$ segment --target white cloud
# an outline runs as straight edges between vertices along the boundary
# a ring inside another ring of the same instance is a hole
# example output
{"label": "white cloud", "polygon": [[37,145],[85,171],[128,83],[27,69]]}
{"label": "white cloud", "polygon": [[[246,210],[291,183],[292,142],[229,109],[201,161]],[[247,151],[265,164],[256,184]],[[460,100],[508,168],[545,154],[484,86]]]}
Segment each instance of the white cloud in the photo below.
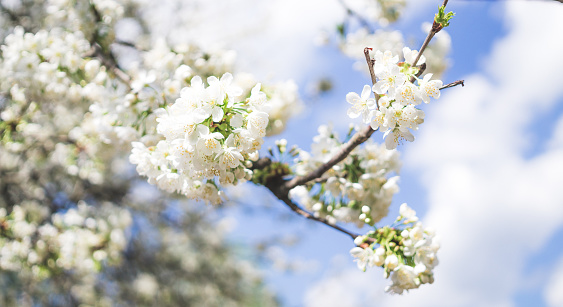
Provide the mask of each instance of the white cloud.
{"label": "white cloud", "polygon": [[563,259],[562,257],[557,266],[553,271],[553,273],[548,283],[544,293],[544,298],[548,305],[554,307],[563,306]]}
{"label": "white cloud", "polygon": [[381,303],[387,298],[383,291],[377,291],[386,287],[383,278],[375,279],[369,274],[364,273],[356,269],[344,272],[324,279],[312,287],[307,293],[305,299],[305,305],[308,307],[347,307],[372,306],[374,302]]}
{"label": "white cloud", "polygon": [[[528,258],[544,246],[549,237],[563,224],[563,189],[563,151],[560,131],[553,133],[553,139],[549,142],[550,135],[541,137],[549,144],[556,144],[532,158],[526,158],[525,152],[530,149],[529,134],[533,132],[532,121],[563,98],[563,92],[559,76],[563,68],[563,41],[554,37],[554,29],[563,29],[563,7],[556,2],[506,2],[506,20],[509,33],[496,43],[486,63],[484,71],[466,77],[466,87],[445,90],[443,98],[429,106],[426,121],[418,134],[418,139],[406,148],[406,166],[419,169],[429,196],[429,210],[425,218],[425,224],[436,228],[441,237],[440,264],[436,269],[435,285],[425,286],[402,297],[387,296],[381,305],[399,306],[514,306],[513,296],[525,286],[523,269]],[[375,269],[361,282],[351,283],[353,290],[344,283],[336,284],[340,277],[321,282],[310,291],[332,293],[331,282],[349,299],[356,293],[382,292],[372,284],[381,278]],[[563,127],[563,118],[555,128]]]}

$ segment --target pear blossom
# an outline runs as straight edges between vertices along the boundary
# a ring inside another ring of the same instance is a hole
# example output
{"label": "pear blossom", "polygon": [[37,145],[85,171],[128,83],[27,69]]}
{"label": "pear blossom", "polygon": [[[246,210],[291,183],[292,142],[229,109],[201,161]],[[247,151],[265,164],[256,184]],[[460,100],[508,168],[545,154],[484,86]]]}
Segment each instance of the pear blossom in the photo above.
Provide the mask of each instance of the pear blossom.
{"label": "pear blossom", "polygon": [[217,104],[222,105],[224,100],[228,96],[231,100],[241,95],[243,92],[241,88],[235,85],[231,84],[233,81],[233,77],[231,73],[226,73],[220,78],[222,79],[218,79],[214,76],[211,76],[207,79],[209,86],[210,91],[213,93],[212,96],[217,98]]}
{"label": "pear blossom", "polygon": [[394,254],[390,255],[385,258],[384,264],[387,269],[391,271],[398,267],[399,265],[399,261],[396,255]]}
{"label": "pear blossom", "polygon": [[245,159],[242,155],[236,148],[232,147],[224,147],[218,154],[218,158],[220,162],[220,165],[224,168],[228,167],[229,168],[235,168],[239,166],[241,162]]}
{"label": "pear blossom", "polygon": [[413,267],[400,264],[391,274],[392,285],[386,287],[385,291],[396,294],[402,294],[404,290],[408,290],[417,288],[420,284],[420,279],[418,279]]}
{"label": "pear blossom", "polygon": [[397,88],[397,92],[395,98],[397,103],[402,106],[406,106],[410,104],[414,104],[415,105],[420,104],[421,96],[418,88],[410,82],[408,81],[404,83],[404,84]]}
{"label": "pear blossom", "polygon": [[401,217],[406,219],[406,222],[414,222],[418,221],[418,217],[416,217],[416,212],[405,203],[401,204],[399,212]]}
{"label": "pear blossom", "polygon": [[372,87],[372,91],[380,95],[387,94],[391,99],[395,98],[395,94],[398,87],[402,86],[407,79],[407,78],[400,70],[398,66],[394,65],[389,68],[380,72],[377,76],[379,79]]}
{"label": "pear blossom", "polygon": [[424,76],[422,80],[419,80],[421,97],[422,99],[425,103],[429,103],[429,97],[431,97],[437,99],[440,97],[440,89],[444,83],[440,80],[429,80],[431,79],[433,75],[429,73]]}
{"label": "pear blossom", "polygon": [[384,135],[385,140],[385,144],[388,149],[395,149],[401,140],[406,140],[410,142],[414,141],[414,137],[410,131],[406,130],[395,129],[393,130],[388,130]]}
{"label": "pear blossom", "polygon": [[369,123],[370,121],[369,112],[376,107],[374,98],[370,98],[371,92],[371,88],[369,85],[365,85],[362,91],[361,96],[354,92],[351,92],[346,95],[346,101],[352,105],[348,110],[347,113],[351,118],[356,118],[361,115],[364,123]]}
{"label": "pear blossom", "polygon": [[374,266],[374,250],[368,247],[368,248],[355,247],[350,250],[350,254],[357,259],[353,260],[356,262],[359,269],[363,271],[365,271],[367,266]]}
{"label": "pear blossom", "polygon": [[[416,50],[411,50],[410,48],[406,47],[404,47],[403,50],[403,54],[406,62],[411,65],[413,64],[419,52]],[[426,61],[426,57],[423,55],[421,55],[416,65],[421,65],[425,63]]]}
{"label": "pear blossom", "polygon": [[398,63],[399,59],[398,55],[394,55],[391,51],[387,50],[384,52],[377,50],[374,55],[374,71],[377,76],[390,67],[395,65]]}
{"label": "pear blossom", "polygon": [[247,128],[251,135],[257,137],[264,137],[266,134],[266,130],[268,123],[268,114],[264,112],[256,111],[249,114],[247,118]]}

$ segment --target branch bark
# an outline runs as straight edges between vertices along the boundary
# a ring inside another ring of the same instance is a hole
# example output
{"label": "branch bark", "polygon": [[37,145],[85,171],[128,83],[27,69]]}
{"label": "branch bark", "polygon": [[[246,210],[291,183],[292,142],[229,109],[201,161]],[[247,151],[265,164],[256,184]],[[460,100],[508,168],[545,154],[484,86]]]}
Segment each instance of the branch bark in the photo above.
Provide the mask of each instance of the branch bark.
{"label": "branch bark", "polygon": [[440,90],[452,87],[459,85],[464,86],[464,80],[458,80],[443,86],[438,89]]}

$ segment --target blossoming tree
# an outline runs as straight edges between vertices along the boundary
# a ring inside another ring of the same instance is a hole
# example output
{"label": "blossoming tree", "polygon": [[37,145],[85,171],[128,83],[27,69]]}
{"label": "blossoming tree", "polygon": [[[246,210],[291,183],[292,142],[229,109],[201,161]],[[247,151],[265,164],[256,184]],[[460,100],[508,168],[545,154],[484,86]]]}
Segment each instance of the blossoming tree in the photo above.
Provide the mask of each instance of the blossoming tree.
{"label": "blossoming tree", "polygon": [[[263,151],[264,139],[280,133],[301,105],[296,86],[292,81],[267,84],[246,73],[233,72],[234,53],[191,44],[171,45],[154,37],[150,27],[150,4],[132,0],[18,1],[0,6],[1,37],[0,76],[0,263],[3,301],[7,304],[77,305],[81,303],[116,304],[190,304],[210,306],[267,306],[275,303],[247,263],[231,259],[220,230],[212,228],[200,212],[180,204],[196,199],[217,207],[227,199],[227,190],[249,181],[264,187],[295,213],[350,236],[354,244],[350,251],[360,269],[380,266],[393,283],[385,290],[396,294],[432,282],[439,247],[431,230],[424,227],[407,204],[401,205],[398,219],[390,226],[377,225],[388,213],[393,196],[398,190],[399,155],[395,148],[404,140],[411,141],[425,117],[418,105],[440,98],[440,90],[464,83],[459,81],[445,85],[434,77],[444,71],[449,38],[445,34],[432,45],[432,37],[448,25],[453,13],[445,13],[446,0],[439,9],[420,52],[406,46],[399,31],[372,30],[373,25],[395,22],[405,2],[393,0],[364,1],[366,15],[342,1],[347,18],[338,28],[342,52],[364,63],[355,66],[370,74],[372,85],[364,85],[361,94],[351,92],[342,99],[349,104],[348,114],[354,126],[343,140],[328,126],[320,126],[309,151],[288,146],[288,140],[276,140],[276,150]],[[135,41],[116,39],[118,24],[133,23],[143,32]],[[143,179],[163,191],[157,195],[144,195]],[[376,144],[370,137],[377,130],[384,132],[384,144]],[[358,235],[346,229],[346,222],[368,231]]]}

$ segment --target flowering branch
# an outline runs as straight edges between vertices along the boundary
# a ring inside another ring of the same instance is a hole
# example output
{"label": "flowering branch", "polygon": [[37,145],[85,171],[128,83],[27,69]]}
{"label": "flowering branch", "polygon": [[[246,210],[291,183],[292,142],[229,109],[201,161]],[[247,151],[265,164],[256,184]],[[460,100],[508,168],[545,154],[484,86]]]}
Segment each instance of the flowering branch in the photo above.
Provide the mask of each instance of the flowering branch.
{"label": "flowering branch", "polygon": [[[313,214],[307,211],[289,199],[289,192],[290,188],[284,188],[288,182],[284,182],[283,176],[284,172],[265,178],[261,183],[270,190],[273,194],[294,212],[308,219],[322,223],[355,239],[358,235],[330,222],[326,219],[321,217],[317,217]],[[274,164],[270,158],[264,157],[253,163],[252,170],[263,170]],[[315,182],[322,179],[323,178],[317,178]]]}

